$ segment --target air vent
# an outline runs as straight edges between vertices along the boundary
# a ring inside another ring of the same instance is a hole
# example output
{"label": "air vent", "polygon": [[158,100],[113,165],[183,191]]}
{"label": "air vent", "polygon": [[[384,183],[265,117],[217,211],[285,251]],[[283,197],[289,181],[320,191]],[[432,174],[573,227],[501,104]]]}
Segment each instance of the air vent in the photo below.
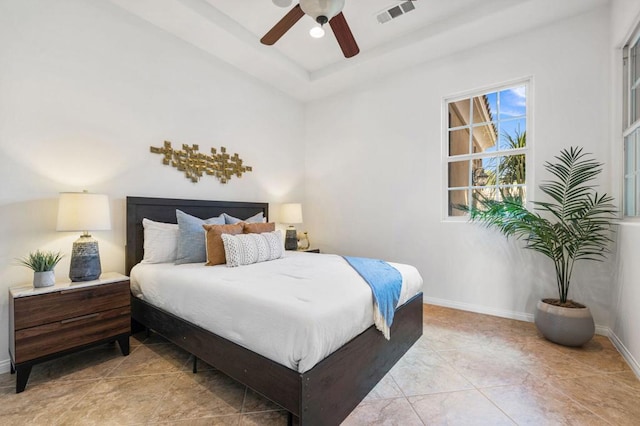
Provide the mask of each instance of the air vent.
{"label": "air vent", "polygon": [[392,7],[376,15],[377,21],[382,24],[388,22],[405,14],[415,9],[414,1],[406,1],[398,5]]}

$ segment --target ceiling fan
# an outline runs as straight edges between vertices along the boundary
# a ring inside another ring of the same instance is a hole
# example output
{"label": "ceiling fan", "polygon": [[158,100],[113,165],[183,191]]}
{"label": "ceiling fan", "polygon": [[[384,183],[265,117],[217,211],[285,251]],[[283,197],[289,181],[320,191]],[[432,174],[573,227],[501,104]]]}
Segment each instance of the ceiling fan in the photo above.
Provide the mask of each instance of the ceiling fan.
{"label": "ceiling fan", "polygon": [[[358,54],[360,50],[342,12],[345,0],[299,0],[299,3],[292,9],[262,37],[261,42],[266,45],[272,45],[276,42],[296,23],[306,14],[310,16],[321,25],[329,23],[339,45],[345,57],[349,58]],[[273,0],[276,5],[286,5],[291,3],[291,1],[283,0]]]}

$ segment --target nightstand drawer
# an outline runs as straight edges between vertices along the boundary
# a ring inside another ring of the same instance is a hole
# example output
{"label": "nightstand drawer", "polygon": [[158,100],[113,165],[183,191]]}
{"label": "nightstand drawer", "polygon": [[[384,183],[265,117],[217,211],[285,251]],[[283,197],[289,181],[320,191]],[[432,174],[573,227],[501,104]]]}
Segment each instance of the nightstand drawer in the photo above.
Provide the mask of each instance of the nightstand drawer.
{"label": "nightstand drawer", "polygon": [[130,310],[128,306],[101,312],[88,314],[18,331],[15,332],[15,362],[20,363],[68,349],[98,341],[109,337],[130,332]]}
{"label": "nightstand drawer", "polygon": [[60,321],[124,306],[130,306],[130,293],[129,280],[113,283],[59,291],[34,297],[24,297],[16,298],[14,302],[15,318],[14,326],[16,330],[53,323]]}

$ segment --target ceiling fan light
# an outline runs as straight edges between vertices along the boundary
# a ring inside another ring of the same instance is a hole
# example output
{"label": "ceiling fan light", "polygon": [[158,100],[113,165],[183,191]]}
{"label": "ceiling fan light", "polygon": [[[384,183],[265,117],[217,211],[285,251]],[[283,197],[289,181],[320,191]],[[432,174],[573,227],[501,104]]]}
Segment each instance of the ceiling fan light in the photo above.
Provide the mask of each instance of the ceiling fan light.
{"label": "ceiling fan light", "polygon": [[288,7],[292,4],[292,0],[272,0],[273,4],[279,7]]}
{"label": "ceiling fan light", "polygon": [[319,16],[325,16],[329,21],[343,10],[344,4],[344,0],[300,0],[299,4],[304,13],[310,16],[315,20],[317,20]]}
{"label": "ceiling fan light", "polygon": [[324,30],[321,26],[313,26],[309,32],[309,34],[314,38],[321,38],[325,35],[325,31]]}

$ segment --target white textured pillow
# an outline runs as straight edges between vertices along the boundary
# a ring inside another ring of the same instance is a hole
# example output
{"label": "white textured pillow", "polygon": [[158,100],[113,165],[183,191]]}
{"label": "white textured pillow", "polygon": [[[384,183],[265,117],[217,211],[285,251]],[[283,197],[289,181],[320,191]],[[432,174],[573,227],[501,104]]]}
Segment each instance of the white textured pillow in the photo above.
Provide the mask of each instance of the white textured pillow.
{"label": "white textured pillow", "polygon": [[284,251],[281,231],[270,232],[257,234],[240,234],[236,235],[226,234],[221,235],[224,245],[226,261],[228,267],[234,267],[278,259],[284,256]]}
{"label": "white textured pillow", "polygon": [[143,259],[140,263],[172,263],[176,261],[178,238],[178,225],[174,224],[158,222],[143,218],[144,237],[143,248]]}

